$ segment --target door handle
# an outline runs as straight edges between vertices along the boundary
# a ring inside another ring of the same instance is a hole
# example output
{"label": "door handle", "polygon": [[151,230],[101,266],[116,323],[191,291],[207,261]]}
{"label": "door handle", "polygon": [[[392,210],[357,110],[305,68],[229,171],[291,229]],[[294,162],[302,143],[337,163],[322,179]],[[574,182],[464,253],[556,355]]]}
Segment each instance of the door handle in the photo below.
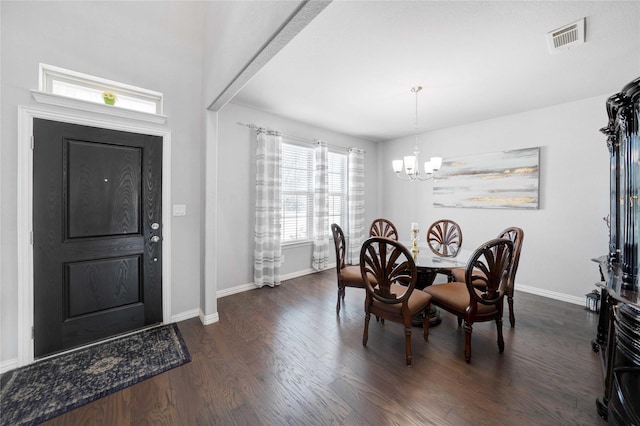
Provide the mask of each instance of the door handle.
{"label": "door handle", "polygon": [[160,241],[160,237],[156,235],[155,235],[151,237],[150,241],[153,243],[158,243]]}

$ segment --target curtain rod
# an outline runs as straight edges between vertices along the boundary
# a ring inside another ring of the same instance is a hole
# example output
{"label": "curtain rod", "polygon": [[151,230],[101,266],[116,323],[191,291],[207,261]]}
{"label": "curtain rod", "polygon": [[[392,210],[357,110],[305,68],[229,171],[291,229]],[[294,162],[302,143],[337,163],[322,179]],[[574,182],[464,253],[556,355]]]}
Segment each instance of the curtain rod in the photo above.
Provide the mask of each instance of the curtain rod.
{"label": "curtain rod", "polygon": [[[365,149],[340,146],[326,143],[326,142],[319,139],[314,140],[293,135],[281,133],[281,136],[287,139],[291,139],[307,143],[313,145],[317,144],[319,142],[324,142],[329,147],[335,148],[348,151],[354,151],[358,152],[365,153]],[[258,126],[252,123],[248,123],[236,122],[238,125],[250,128],[251,129],[265,131],[269,129],[262,127]]]}

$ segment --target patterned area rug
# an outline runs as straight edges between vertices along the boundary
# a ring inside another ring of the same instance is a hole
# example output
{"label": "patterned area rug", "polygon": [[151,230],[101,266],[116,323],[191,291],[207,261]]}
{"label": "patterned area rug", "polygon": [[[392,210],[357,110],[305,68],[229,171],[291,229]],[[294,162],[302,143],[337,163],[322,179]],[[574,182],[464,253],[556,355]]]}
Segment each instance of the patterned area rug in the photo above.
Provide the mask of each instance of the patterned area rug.
{"label": "patterned area rug", "polygon": [[85,404],[190,361],[191,357],[176,324],[171,324],[144,330],[138,333],[102,343],[31,364],[5,373],[0,379],[0,425],[20,425],[40,423]]}

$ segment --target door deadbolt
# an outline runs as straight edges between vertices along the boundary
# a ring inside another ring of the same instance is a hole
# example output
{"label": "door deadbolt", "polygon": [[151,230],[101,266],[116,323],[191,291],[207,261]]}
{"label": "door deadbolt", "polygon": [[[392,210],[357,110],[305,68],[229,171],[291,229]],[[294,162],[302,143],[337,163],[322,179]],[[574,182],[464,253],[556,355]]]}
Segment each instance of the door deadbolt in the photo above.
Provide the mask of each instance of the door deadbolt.
{"label": "door deadbolt", "polygon": [[159,223],[155,222],[151,224],[151,229],[155,230],[159,229],[160,226]]}

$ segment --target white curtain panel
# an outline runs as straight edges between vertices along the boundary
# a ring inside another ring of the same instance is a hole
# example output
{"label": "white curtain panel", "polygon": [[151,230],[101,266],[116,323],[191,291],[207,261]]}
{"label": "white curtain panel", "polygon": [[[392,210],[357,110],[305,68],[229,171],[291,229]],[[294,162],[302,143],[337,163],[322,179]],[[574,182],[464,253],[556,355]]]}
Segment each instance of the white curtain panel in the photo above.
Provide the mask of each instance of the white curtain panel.
{"label": "white curtain panel", "polygon": [[329,236],[328,213],[328,149],[326,144],[318,141],[314,150],[315,158],[314,181],[314,206],[313,229],[313,241],[312,268],[317,271],[327,269],[329,258]]}
{"label": "white curtain panel", "polygon": [[347,263],[352,264],[358,264],[360,255],[361,246],[364,241],[365,231],[365,203],[364,192],[365,188],[364,181],[364,157],[365,153],[362,149],[350,148],[348,156],[348,227],[347,250]]}
{"label": "white curtain panel", "polygon": [[282,139],[280,133],[258,129],[257,134],[257,162],[256,185],[256,212],[255,235],[254,268],[254,282],[259,288],[267,285],[273,287],[280,284],[280,270],[282,257],[281,252],[281,213],[282,209],[281,190],[281,147]]}

